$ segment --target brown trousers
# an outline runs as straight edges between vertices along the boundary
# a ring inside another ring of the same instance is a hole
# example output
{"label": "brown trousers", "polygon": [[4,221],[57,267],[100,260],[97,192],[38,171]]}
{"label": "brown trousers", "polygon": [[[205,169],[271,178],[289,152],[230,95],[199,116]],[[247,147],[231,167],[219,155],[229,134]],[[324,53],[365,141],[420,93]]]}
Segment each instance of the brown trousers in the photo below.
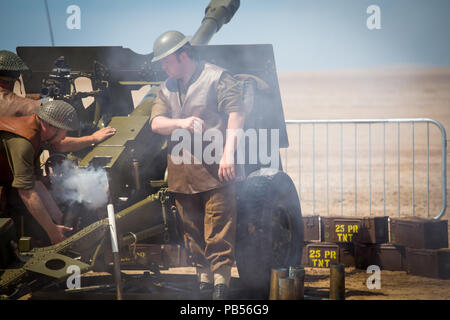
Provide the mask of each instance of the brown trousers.
{"label": "brown trousers", "polygon": [[205,268],[210,267],[211,272],[216,272],[221,266],[232,266],[234,262],[234,247],[236,228],[236,203],[234,182],[224,187],[196,194],[184,194],[176,193],[175,198],[176,204],[180,214],[182,222],[186,247],[192,255],[192,259],[196,266]]}

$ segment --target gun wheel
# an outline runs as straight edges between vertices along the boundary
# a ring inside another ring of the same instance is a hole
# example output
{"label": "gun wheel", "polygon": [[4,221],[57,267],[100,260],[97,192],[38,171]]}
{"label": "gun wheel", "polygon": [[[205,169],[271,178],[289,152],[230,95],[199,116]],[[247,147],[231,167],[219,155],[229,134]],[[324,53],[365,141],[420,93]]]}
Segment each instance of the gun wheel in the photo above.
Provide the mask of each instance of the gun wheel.
{"label": "gun wheel", "polygon": [[236,242],[236,262],[240,278],[249,293],[258,293],[261,298],[268,298],[271,269],[296,265],[300,264],[303,245],[303,232],[301,220],[301,210],[296,188],[288,175],[281,171],[262,169],[251,174],[237,189],[237,204],[238,212]]}

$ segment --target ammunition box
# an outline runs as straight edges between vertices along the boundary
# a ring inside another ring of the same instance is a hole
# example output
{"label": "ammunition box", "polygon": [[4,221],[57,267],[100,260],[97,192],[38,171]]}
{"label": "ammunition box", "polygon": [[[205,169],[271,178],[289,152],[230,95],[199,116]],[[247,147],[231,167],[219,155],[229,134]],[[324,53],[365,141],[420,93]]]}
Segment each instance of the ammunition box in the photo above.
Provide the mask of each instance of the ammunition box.
{"label": "ammunition box", "polygon": [[351,243],[355,242],[364,243],[384,243],[388,242],[388,217],[321,217],[322,225],[322,241],[341,243]]}
{"label": "ammunition box", "polygon": [[155,244],[139,244],[135,245],[130,245],[127,250],[123,250],[121,253],[121,258],[120,262],[122,268],[127,269],[135,269],[144,266],[148,266],[152,264],[159,266],[164,266],[162,255],[161,245]]}
{"label": "ammunition box", "polygon": [[354,245],[352,244],[348,244],[342,243],[340,244],[339,245],[339,264],[342,264],[347,267],[355,266]]}
{"label": "ammunition box", "polygon": [[14,256],[12,250],[11,241],[17,241],[16,231],[15,229],[13,220],[9,218],[0,218],[0,269],[5,268],[14,260]]}
{"label": "ammunition box", "polygon": [[422,249],[406,248],[406,272],[412,274],[421,276],[445,279],[450,279],[450,249],[446,248],[440,249]]}
{"label": "ammunition box", "polygon": [[343,264],[346,266],[355,266],[354,249],[352,244],[324,243],[311,243],[306,246],[304,251],[304,255],[302,263],[307,266],[311,267],[322,268],[330,268],[331,264]]}
{"label": "ammunition box", "polygon": [[187,250],[183,247],[185,246],[177,245],[162,245],[162,249],[163,259],[166,264],[170,267],[186,267],[191,266],[188,262],[188,255]]}
{"label": "ammunition box", "polygon": [[136,246],[130,245],[127,252],[122,255],[121,262],[122,267],[135,269],[133,268],[153,264],[164,269],[167,269],[171,267],[182,267],[189,266],[187,262],[187,254],[185,248],[180,245],[171,245],[149,244],[137,244]]}
{"label": "ammunition box", "polygon": [[319,229],[320,227],[319,216],[304,216],[303,218],[302,216],[303,227],[304,241],[319,240],[320,240],[320,234]]}
{"label": "ammunition box", "polygon": [[309,244],[308,242],[304,242],[302,253],[301,261],[300,264],[304,266],[308,266],[309,265],[308,258],[307,245]]}
{"label": "ammunition box", "polygon": [[364,269],[371,265],[377,265],[383,270],[400,271],[404,271],[406,267],[406,261],[405,263],[406,255],[404,246],[399,246],[388,243],[384,244],[365,244],[355,243],[355,257],[356,267]]}
{"label": "ammunition box", "polygon": [[415,217],[410,217],[408,218],[391,218],[391,242],[395,244],[411,248],[424,249],[429,249],[448,248],[448,220],[433,220]]}

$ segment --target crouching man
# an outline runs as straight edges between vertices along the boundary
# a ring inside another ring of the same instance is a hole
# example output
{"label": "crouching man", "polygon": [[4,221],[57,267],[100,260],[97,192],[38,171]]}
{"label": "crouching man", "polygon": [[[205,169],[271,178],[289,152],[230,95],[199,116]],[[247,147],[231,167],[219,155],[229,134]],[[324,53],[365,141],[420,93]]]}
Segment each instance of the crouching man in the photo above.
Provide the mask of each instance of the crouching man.
{"label": "crouching man", "polygon": [[[69,104],[63,101],[54,100],[37,107],[34,115],[18,117],[0,117],[0,185],[6,189],[7,206],[6,210],[7,214],[11,215],[17,226],[20,225],[17,214],[23,214],[26,218],[34,218],[42,228],[41,232],[47,235],[52,245],[64,240],[66,235],[62,232],[72,230],[62,225],[63,214],[42,182],[38,181],[35,177],[35,172],[40,163],[39,156],[43,148],[50,144],[57,143],[65,138],[67,131],[74,131],[79,129],[79,120],[75,109]],[[41,247],[50,243],[40,243]]]}

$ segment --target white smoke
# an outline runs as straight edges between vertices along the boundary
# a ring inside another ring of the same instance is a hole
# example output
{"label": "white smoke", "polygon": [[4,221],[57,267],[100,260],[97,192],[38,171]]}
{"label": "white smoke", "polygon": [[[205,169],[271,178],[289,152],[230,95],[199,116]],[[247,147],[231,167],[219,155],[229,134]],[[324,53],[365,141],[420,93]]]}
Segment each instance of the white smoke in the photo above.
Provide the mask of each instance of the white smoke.
{"label": "white smoke", "polygon": [[89,209],[94,210],[106,206],[108,199],[108,181],[106,171],[102,168],[79,168],[75,166],[68,160],[67,160],[54,167],[54,173],[51,177],[52,187],[52,194],[56,200],[72,204],[73,203],[80,203],[84,205]]}

